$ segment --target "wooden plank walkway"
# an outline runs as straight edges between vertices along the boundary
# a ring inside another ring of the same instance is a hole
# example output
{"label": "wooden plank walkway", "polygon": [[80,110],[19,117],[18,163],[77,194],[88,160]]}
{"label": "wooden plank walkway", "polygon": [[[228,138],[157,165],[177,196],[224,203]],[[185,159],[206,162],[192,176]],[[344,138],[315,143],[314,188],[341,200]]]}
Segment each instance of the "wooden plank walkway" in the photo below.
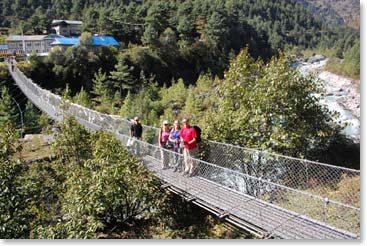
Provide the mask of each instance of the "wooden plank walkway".
{"label": "wooden plank walkway", "polygon": [[178,194],[218,216],[237,226],[250,231],[259,236],[264,238],[271,237],[275,237],[287,239],[358,239],[355,235],[339,230],[328,225],[302,216],[274,205],[235,191],[198,176],[190,177],[184,177],[180,172],[175,172],[171,169],[162,170],[158,160],[148,156],[143,158],[144,164],[148,170],[163,182],[163,186]]}

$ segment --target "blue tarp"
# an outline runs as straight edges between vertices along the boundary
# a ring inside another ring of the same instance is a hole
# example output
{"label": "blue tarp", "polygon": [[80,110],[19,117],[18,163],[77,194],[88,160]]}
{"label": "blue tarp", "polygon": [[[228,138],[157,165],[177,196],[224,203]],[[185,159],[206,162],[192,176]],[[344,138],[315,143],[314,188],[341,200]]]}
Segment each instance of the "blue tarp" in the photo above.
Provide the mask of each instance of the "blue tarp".
{"label": "blue tarp", "polygon": [[0,45],[0,50],[8,50],[8,45]]}
{"label": "blue tarp", "polygon": [[[92,45],[95,46],[103,46],[108,45],[115,46],[119,46],[118,42],[111,36],[92,36]],[[63,37],[65,38],[56,38],[54,42],[50,45],[63,45],[68,46],[80,44],[79,39],[78,37],[73,37],[69,38]]]}
{"label": "blue tarp", "polygon": [[111,36],[93,36],[93,40],[92,45],[104,45],[119,46],[118,42]]}
{"label": "blue tarp", "polygon": [[74,45],[79,44],[79,39],[77,38],[69,38],[63,37],[65,38],[55,38],[55,41],[50,44],[52,45]]}

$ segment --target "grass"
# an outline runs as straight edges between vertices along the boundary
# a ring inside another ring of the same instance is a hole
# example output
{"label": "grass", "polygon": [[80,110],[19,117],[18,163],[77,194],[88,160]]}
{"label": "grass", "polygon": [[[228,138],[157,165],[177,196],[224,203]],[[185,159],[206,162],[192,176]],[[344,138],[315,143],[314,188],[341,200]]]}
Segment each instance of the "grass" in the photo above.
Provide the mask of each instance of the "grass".
{"label": "grass", "polygon": [[334,57],[336,54],[336,50],[331,48],[332,49],[327,49],[315,48],[313,49],[306,49],[301,51],[301,54],[305,57],[310,57],[315,55],[316,54],[320,54],[325,56],[326,57]]}
{"label": "grass", "polygon": [[[327,203],[321,200],[302,195],[298,193],[283,191],[279,191],[277,195],[277,200],[273,200],[272,203],[281,207],[307,216],[311,218],[331,225],[337,228],[351,232],[356,234],[360,234],[360,215],[359,211],[347,208],[331,203]],[[360,208],[360,176],[351,177],[343,176],[340,182],[335,188],[325,187],[317,187],[303,191],[312,194],[318,194],[323,193],[322,197],[327,197],[331,200],[333,200],[359,208]],[[264,199],[270,200],[270,196]]]}
{"label": "grass", "polygon": [[21,152],[21,156],[25,161],[30,162],[40,160],[51,157],[51,150],[49,144],[45,142],[41,136],[36,134],[32,140],[24,141],[26,140],[21,140],[22,142],[21,143],[23,148]]}
{"label": "grass", "polygon": [[9,37],[6,35],[0,35],[0,46],[2,44],[6,44],[6,39]]}
{"label": "grass", "polygon": [[354,80],[359,80],[360,78],[360,73],[359,69],[352,64],[349,63],[337,58],[331,58],[327,63],[325,69],[326,70],[339,75],[343,76],[348,77]]}

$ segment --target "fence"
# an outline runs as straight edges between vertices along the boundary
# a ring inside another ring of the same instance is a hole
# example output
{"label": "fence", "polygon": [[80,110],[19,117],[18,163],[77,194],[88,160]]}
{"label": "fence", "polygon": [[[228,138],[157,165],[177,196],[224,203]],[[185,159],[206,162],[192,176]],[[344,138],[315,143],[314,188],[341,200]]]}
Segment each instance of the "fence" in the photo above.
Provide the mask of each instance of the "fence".
{"label": "fence", "polygon": [[[299,214],[331,225],[344,230],[359,234],[360,226],[359,183],[360,171],[321,163],[284,156],[217,142],[204,140],[201,145],[202,153],[201,159],[195,159],[196,167],[196,175],[217,184],[257,198],[272,204],[295,212]],[[118,116],[108,115],[68,102],[63,102],[59,96],[41,88],[35,84],[16,68],[12,75],[17,84],[26,96],[39,108],[55,120],[60,121],[67,115],[72,115],[82,124],[92,130],[104,130],[116,135],[124,146],[128,142],[130,123],[127,119]],[[144,125],[143,132],[143,141],[136,140],[131,150],[134,154],[142,157],[149,156],[159,161],[161,160],[161,152],[171,160],[171,164],[176,163],[182,163],[182,155],[164,149],[160,149],[157,145],[158,128]],[[340,186],[344,180],[344,190],[349,191],[342,195],[330,197],[330,191]],[[183,175],[177,171],[177,177]],[[356,181],[359,189],[355,189]],[[347,182],[351,180],[357,180],[354,182]]]}

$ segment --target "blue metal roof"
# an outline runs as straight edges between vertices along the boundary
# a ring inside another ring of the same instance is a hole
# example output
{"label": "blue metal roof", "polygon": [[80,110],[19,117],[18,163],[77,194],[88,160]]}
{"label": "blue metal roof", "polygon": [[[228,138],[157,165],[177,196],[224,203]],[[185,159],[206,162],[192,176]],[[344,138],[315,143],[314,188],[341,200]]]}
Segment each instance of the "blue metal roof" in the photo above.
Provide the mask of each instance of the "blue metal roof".
{"label": "blue metal roof", "polygon": [[96,46],[105,45],[119,46],[119,43],[111,36],[94,36],[93,35],[92,40],[93,38],[92,45],[98,45]]}
{"label": "blue metal roof", "polygon": [[0,50],[8,50],[8,45],[0,45]]}
{"label": "blue metal roof", "polygon": [[[92,36],[92,45],[95,46],[104,46],[108,45],[115,46],[119,46],[119,43],[111,36]],[[69,38],[65,37],[63,38],[55,38],[55,41],[50,45],[63,45],[68,46],[80,44],[79,38],[77,37],[73,37]]]}
{"label": "blue metal roof", "polygon": [[43,39],[49,39],[62,38],[66,38],[62,35],[54,34],[50,34],[48,35]]}
{"label": "blue metal roof", "polygon": [[63,37],[65,38],[55,38],[55,41],[50,44],[53,45],[66,45],[66,46],[79,44],[79,39],[77,38],[69,38]]}

